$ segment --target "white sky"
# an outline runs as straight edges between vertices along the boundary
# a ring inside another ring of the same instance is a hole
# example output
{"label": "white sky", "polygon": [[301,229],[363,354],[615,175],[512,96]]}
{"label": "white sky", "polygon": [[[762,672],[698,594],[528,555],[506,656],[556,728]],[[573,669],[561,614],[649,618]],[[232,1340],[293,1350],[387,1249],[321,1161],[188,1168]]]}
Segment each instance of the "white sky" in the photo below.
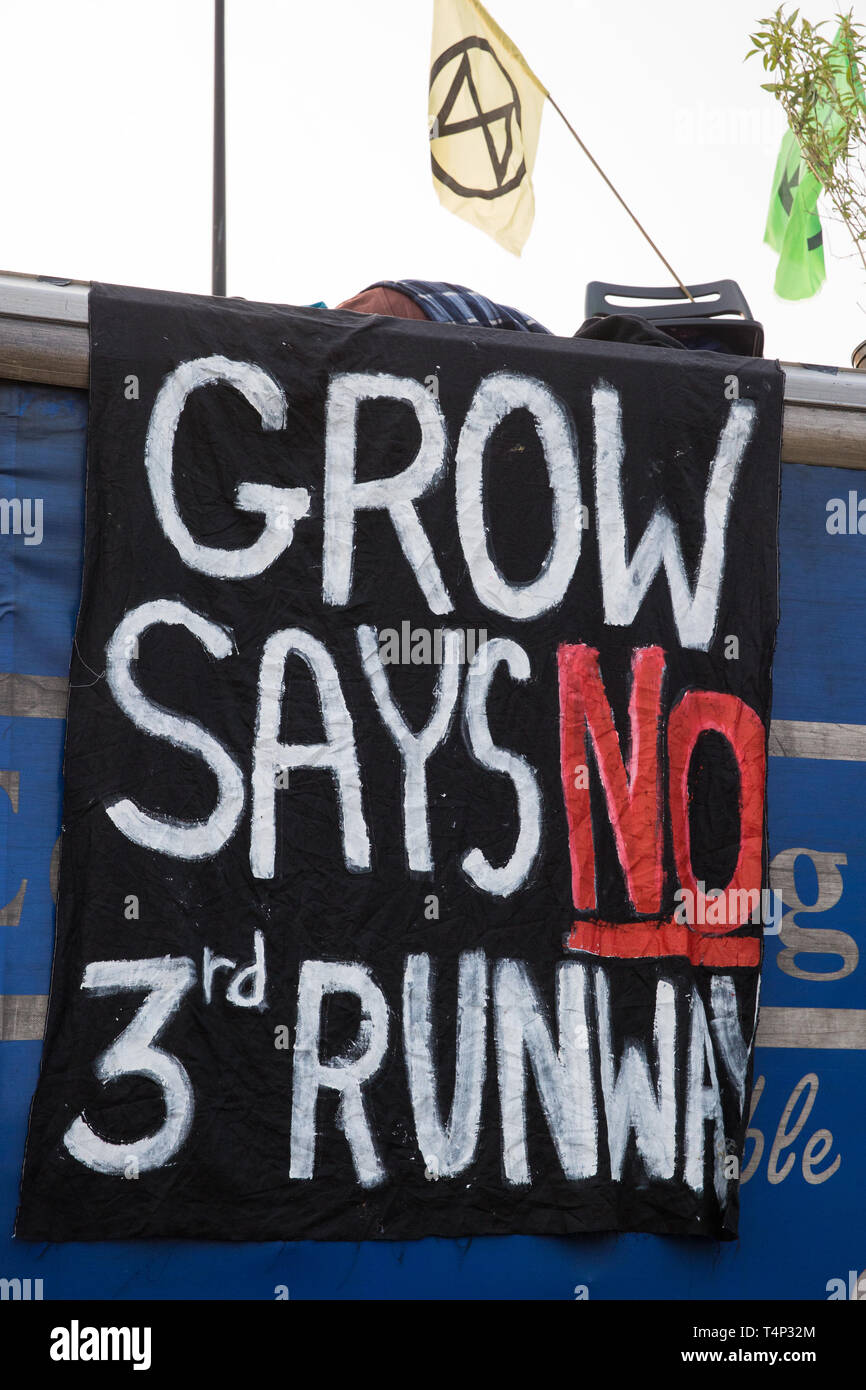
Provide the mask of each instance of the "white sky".
{"label": "white sky", "polygon": [[[581,324],[586,281],[664,284],[665,271],[548,105],[543,121],[535,175],[536,221],[522,258],[513,257],[480,232],[441,208],[432,187],[427,139],[427,89],[432,0],[227,0],[228,293],[279,303],[337,302],[378,279],[410,277],[461,282],[533,314],[554,331],[569,335]],[[852,348],[866,336],[866,284],[841,227],[824,218],[828,282],[813,300],[788,305],[772,292],[776,255],[761,242],[773,170],[784,124],[758,60],[742,61],[757,19],[775,6],[767,0],[488,0],[488,7],[569,116],[591,150],[685,281],[737,279],[766,331],[766,353],[786,360],[848,365]],[[201,292],[210,290],[212,13],[211,0],[29,0],[3,5],[3,71],[0,83],[0,126],[4,134],[0,269]],[[833,15],[837,4],[809,5],[804,10],[813,21]],[[866,0],[858,0],[854,17],[866,22]]]}

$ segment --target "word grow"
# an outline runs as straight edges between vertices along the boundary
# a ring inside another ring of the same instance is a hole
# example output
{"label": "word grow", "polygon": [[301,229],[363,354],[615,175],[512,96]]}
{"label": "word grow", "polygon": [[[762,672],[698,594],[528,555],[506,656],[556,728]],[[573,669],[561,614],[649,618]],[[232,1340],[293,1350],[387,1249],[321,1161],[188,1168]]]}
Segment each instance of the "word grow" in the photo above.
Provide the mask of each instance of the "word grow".
{"label": "word grow", "polygon": [[[498,372],[481,378],[460,431],[454,462],[457,529],[469,577],[480,601],[491,611],[522,622],[539,617],[561,603],[580,559],[583,534],[581,488],[574,431],[564,404],[543,381],[521,374]],[[440,402],[414,379],[383,373],[333,373],[326,397],[324,452],[322,600],[326,606],[346,607],[352,594],[356,516],[363,511],[381,511],[388,516],[411,571],[432,613],[443,616],[455,608],[415,504],[446,479],[447,433]],[[629,562],[623,496],[624,447],[620,396],[614,388],[600,381],[591,393],[595,444],[595,507],[605,622],[625,627],[632,622],[659,568],[666,570],[681,645],[706,651],[713,637],[723,568],[725,535],[734,484],[754,426],[754,401],[733,399],[711,464],[704,504],[705,534],[693,590],[688,583],[676,528],[664,505],[659,504]],[[236,579],[260,575],[291,547],[295,526],[311,514],[310,489],[240,482],[235,492],[238,509],[264,517],[262,534],[249,546],[233,550],[203,545],[191,535],[179,511],[174,485],[174,440],[185,403],[194,390],[219,383],[230,384],[257,410],[264,431],[280,431],[286,427],[287,399],[281,386],[259,366],[215,356],[183,363],[168,375],[155,400],[145,442],[145,466],[157,520],[187,567],[213,577]],[[507,416],[520,409],[532,414],[544,454],[553,501],[551,546],[534,581],[514,586],[500,573],[492,556],[485,526],[484,452],[491,435]],[[416,457],[401,473],[359,482],[356,478],[357,417],[361,402],[384,399],[402,403],[414,410],[421,437]]]}

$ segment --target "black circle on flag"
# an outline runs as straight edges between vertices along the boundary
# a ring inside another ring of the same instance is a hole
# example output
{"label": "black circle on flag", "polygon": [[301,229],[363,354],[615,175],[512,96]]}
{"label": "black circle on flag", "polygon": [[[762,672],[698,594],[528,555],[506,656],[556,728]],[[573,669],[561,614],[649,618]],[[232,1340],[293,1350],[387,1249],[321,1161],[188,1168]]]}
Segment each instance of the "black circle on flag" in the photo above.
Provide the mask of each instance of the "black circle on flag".
{"label": "black circle on flag", "polygon": [[[509,176],[508,167],[514,152],[514,125],[522,136],[521,105],[517,89],[509,73],[500,61],[488,40],[475,36],[458,42],[443,51],[432,65],[430,75],[430,91],[439,74],[451,64],[455,65],[454,74],[431,129],[431,138],[456,137],[477,130],[482,132],[490,161],[492,180],[491,187],[478,188],[466,187],[444,169],[431,150],[431,159],[434,176],[459,196],[494,199],[512,192],[526,177],[526,165],[523,157],[517,170]],[[488,111],[483,111],[469,55],[473,48],[488,54],[507,83],[510,98]],[[476,114],[462,119],[448,120],[464,86]],[[491,127],[498,120],[504,121],[505,142],[502,152],[497,151]]]}

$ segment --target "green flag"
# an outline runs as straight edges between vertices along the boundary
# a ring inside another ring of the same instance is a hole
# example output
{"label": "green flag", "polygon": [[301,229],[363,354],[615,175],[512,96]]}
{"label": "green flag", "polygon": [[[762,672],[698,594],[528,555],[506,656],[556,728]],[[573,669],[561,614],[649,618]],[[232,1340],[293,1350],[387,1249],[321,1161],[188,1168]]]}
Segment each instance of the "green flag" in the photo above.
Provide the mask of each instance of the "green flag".
{"label": "green flag", "polygon": [[[780,255],[774,288],[781,297],[792,300],[807,298],[816,293],[826,278],[821,222],[817,210],[817,202],[822,185],[803,157],[796,136],[790,130],[784,135],[774,174],[764,239]],[[849,63],[840,28],[834,39],[831,58],[838,90],[846,96],[851,94],[850,74],[858,100],[864,105],[863,89],[857,72]],[[819,102],[815,109],[815,120],[832,136],[842,130],[844,122],[828,103]]]}
{"label": "green flag", "polygon": [[780,256],[774,286],[776,293],[784,298],[794,300],[806,298],[816,293],[826,278],[821,223],[817,211],[817,198],[822,186],[803,160],[795,134],[789,130],[784,136],[773,179],[773,188],[764,239]]}

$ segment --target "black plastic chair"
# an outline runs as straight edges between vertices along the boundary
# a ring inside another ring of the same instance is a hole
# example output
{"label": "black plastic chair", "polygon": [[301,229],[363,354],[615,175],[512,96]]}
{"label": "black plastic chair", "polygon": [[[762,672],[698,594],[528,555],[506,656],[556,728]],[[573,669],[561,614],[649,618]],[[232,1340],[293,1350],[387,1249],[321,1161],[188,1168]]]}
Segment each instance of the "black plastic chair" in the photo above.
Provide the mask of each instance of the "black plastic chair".
{"label": "black plastic chair", "polygon": [[[763,326],[752,318],[749,306],[738,284],[731,279],[687,286],[696,303],[689,302],[678,287],[640,287],[592,281],[586,287],[585,311],[588,322],[615,314],[636,315],[651,321],[691,349],[710,350],[755,357],[763,356],[764,334]],[[610,296],[626,297],[632,300],[645,299],[649,304],[624,306],[610,303]]]}

